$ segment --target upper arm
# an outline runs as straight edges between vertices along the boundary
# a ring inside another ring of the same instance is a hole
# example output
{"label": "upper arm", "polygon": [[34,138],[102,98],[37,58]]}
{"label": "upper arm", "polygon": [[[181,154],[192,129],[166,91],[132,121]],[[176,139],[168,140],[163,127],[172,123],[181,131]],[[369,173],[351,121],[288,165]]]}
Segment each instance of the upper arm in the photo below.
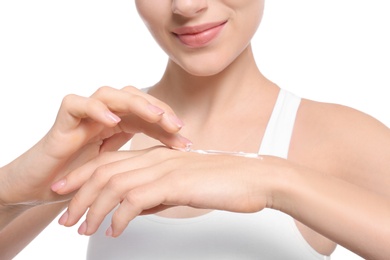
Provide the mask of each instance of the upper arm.
{"label": "upper arm", "polygon": [[297,121],[292,140],[290,154],[291,159],[325,173],[330,174],[362,187],[390,197],[390,146],[390,129],[386,126],[374,118],[359,111],[343,106],[332,104],[327,104],[304,100],[298,112]]}

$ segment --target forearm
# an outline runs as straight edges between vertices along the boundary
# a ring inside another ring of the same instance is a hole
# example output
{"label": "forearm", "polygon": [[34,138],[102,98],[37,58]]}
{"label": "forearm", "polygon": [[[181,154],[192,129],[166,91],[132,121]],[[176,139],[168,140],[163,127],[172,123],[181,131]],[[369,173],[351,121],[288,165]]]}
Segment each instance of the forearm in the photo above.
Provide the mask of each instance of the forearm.
{"label": "forearm", "polygon": [[37,178],[45,174],[50,175],[46,172],[54,172],[53,164],[49,159],[42,151],[42,147],[41,142],[39,142],[17,158],[8,164],[0,168],[0,205],[9,206],[15,205],[16,206],[35,206],[34,204],[40,203],[43,196],[42,194],[46,194],[50,192],[50,183],[46,183]]}
{"label": "forearm", "polygon": [[26,210],[29,208],[24,205],[10,205],[8,198],[11,197],[13,192],[18,192],[18,185],[12,185],[9,181],[9,175],[13,173],[8,172],[8,165],[0,168],[0,232],[11,222]]}
{"label": "forearm", "polygon": [[21,206],[22,205],[14,206],[5,206],[0,204],[0,234],[5,227],[12,222],[18,217],[30,208],[31,207]]}
{"label": "forearm", "polygon": [[32,182],[27,173],[24,177],[25,170],[22,168],[26,166],[30,169],[37,169],[36,165],[30,163],[29,160],[28,152],[13,160],[14,161],[0,168],[0,231],[20,215],[24,212],[35,206],[34,203],[38,203],[31,200],[33,198],[32,189],[30,192],[28,187],[24,187],[23,182]]}
{"label": "forearm", "polygon": [[11,259],[15,256],[35,238],[65,207],[67,203],[56,203],[53,204],[37,206],[30,209],[21,214],[0,231],[0,259]]}
{"label": "forearm", "polygon": [[368,259],[382,259],[390,256],[390,247],[387,245],[390,240],[390,203],[388,199],[357,186],[331,176],[319,174],[305,169],[299,169],[291,172],[287,179],[285,177],[280,183],[279,190],[275,194],[273,202],[273,207],[286,213],[318,232],[341,245]]}
{"label": "forearm", "polygon": [[[25,195],[29,193],[27,189],[22,190],[22,185],[16,180],[19,178],[14,178],[17,172],[24,170],[18,164],[19,160],[23,160],[28,163],[27,154],[25,154],[14,161],[0,169],[0,255],[0,259],[11,259],[16,255],[38,235],[61,211],[65,207],[65,203],[58,203],[38,206]],[[25,163],[24,166],[35,166]],[[30,197],[34,197],[32,193]],[[41,202],[34,202],[38,204]]]}
{"label": "forearm", "polygon": [[40,173],[44,172],[41,168],[47,167],[46,161],[39,151],[39,146],[36,145],[6,166],[0,168],[0,259],[10,259],[26,246],[32,240],[57,216],[64,207],[64,203],[53,203],[49,205],[43,205],[49,203],[40,198],[45,198],[44,194],[51,194],[50,183],[44,184],[40,187],[37,185],[33,185],[36,178],[31,172],[35,171]]}

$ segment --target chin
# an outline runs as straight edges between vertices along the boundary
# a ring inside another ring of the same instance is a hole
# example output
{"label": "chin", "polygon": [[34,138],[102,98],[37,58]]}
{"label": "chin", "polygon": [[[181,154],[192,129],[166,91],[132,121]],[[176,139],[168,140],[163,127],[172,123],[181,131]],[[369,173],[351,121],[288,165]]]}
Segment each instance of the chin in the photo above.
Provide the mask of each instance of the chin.
{"label": "chin", "polygon": [[204,77],[217,75],[223,71],[229,66],[230,62],[216,58],[214,59],[189,59],[185,61],[177,62],[178,67],[179,66],[188,73],[194,76]]}
{"label": "chin", "polygon": [[213,67],[204,66],[200,68],[182,68],[191,75],[199,77],[204,77],[213,76],[218,74],[224,70],[224,68],[217,69]]}

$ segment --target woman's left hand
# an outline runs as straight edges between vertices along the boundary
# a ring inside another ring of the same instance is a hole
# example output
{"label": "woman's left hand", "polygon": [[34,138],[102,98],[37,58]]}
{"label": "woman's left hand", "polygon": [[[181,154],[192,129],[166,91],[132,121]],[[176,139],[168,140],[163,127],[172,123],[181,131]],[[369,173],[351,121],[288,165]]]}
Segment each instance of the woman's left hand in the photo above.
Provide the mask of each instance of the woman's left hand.
{"label": "woman's left hand", "polygon": [[107,214],[118,206],[113,215],[111,227],[107,231],[107,235],[115,237],[120,235],[132,219],[141,214],[151,214],[173,206],[188,206],[196,208],[225,210],[236,212],[255,212],[261,210],[271,202],[272,173],[273,169],[272,164],[281,162],[281,159],[270,157],[250,158],[228,155],[208,155],[191,152],[184,152],[162,147],[156,147],[139,151],[121,151],[104,153],[100,156],[66,176],[66,186],[56,192],[60,194],[66,194],[79,189],[69,205],[68,209],[60,219],[60,224],[71,226],[77,223],[88,209],[86,219],[80,227],[79,233],[89,235],[94,234]]}

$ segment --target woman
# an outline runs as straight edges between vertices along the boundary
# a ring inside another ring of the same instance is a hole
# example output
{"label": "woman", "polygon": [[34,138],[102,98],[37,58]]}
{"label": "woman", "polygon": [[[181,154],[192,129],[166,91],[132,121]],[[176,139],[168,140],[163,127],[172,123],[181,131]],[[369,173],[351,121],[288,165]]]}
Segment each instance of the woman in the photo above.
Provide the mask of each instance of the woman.
{"label": "woman", "polygon": [[[113,250],[125,243],[133,255],[139,253],[143,259],[150,253],[189,257],[226,256],[282,258],[285,251],[290,257],[297,256],[319,258],[332,252],[335,241],[368,258],[385,256],[386,247],[381,242],[386,240],[386,231],[381,229],[388,226],[387,188],[389,130],[373,119],[347,108],[300,99],[280,89],[259,72],[253,58],[250,41],[261,19],[263,1],[154,1],[136,1],[139,12],[154,36],[170,58],[166,71],[162,78],[148,93],[167,103],[186,125],[180,133],[193,141],[193,149],[229,151],[241,151],[252,154],[260,151],[262,157],[252,158],[178,151],[164,148],[155,148],[133,152],[105,153],[54,184],[51,188],[62,195],[77,189],[92,175],[91,179],[83,186],[69,206],[69,210],[61,219],[62,224],[73,225],[87,208],[91,206],[86,222],[80,227],[80,233],[88,235],[94,233],[105,215],[120,202],[122,202],[106,235],[119,236],[131,218],[141,213],[157,213],[154,217],[137,219],[129,225],[129,229],[111,244],[110,256],[128,254],[123,251]],[[145,250],[144,238],[149,244],[158,231],[167,229],[176,236],[166,244],[161,244],[164,234],[155,237],[151,246],[160,250]],[[92,259],[98,254],[104,258],[98,247],[109,243],[98,234],[91,239],[90,255]],[[138,134],[132,141],[132,149],[138,150],[159,144]],[[174,228],[166,223],[181,224],[191,220],[201,220],[200,229],[199,237],[195,236],[191,223],[182,226],[188,230]],[[132,110],[114,107],[104,99],[101,91],[92,97],[107,103],[109,108],[120,115],[144,106],[137,106]],[[287,121],[280,127],[273,118],[279,107],[284,116],[284,103],[287,107]],[[73,169],[98,154],[95,146],[92,155],[65,170]],[[131,89],[131,93],[150,101],[158,102],[148,96]],[[168,146],[179,148],[177,144],[160,138]],[[183,124],[175,118],[176,126],[171,132],[177,131]],[[372,150],[382,150],[382,157],[373,156]],[[166,109],[156,109],[158,115],[171,108],[158,104]],[[252,214],[235,214],[211,209],[224,210]],[[379,234],[384,237],[379,242],[368,238],[377,238]],[[368,200],[360,205],[354,205],[356,200]],[[377,226],[366,226],[372,218]],[[362,232],[369,243],[359,239]],[[124,131],[131,134],[140,131],[132,129]],[[173,205],[190,206],[165,209]],[[298,247],[289,249],[285,242]],[[272,142],[274,136],[283,143]],[[306,248],[305,239],[312,248]],[[111,134],[100,136],[99,141]],[[137,253],[131,245],[139,247]],[[63,174],[49,178],[57,179]],[[117,95],[112,95],[112,100],[116,100]],[[65,143],[62,139],[54,143]],[[265,206],[273,210],[262,210]],[[73,152],[66,151],[66,157]],[[300,240],[298,230],[304,239]],[[181,145],[189,143],[180,141]]]}
{"label": "woman", "polygon": [[[53,190],[63,195],[80,188],[59,223],[69,226],[74,225],[89,208],[86,219],[79,228],[79,234],[91,235],[95,233],[107,214],[114,209],[112,216],[108,217],[102,231],[91,239],[89,254],[91,258],[120,256],[200,258],[220,256],[235,258],[266,256],[271,259],[282,259],[288,256],[294,259],[323,259],[330,255],[338,243],[367,258],[379,258],[390,255],[386,245],[390,233],[388,228],[390,214],[388,195],[390,159],[390,133],[387,127],[368,116],[349,108],[302,99],[281,89],[263,76],[256,66],[250,42],[261,20],[264,2],[256,0],[235,1],[136,1],[139,13],[156,40],[170,58],[163,78],[146,92],[167,103],[187,125],[180,132],[193,142],[192,150],[185,152],[160,147],[141,150],[159,144],[143,135],[133,138],[131,146],[136,152],[109,153],[100,156],[53,185]],[[262,155],[257,158],[225,154],[237,151]],[[132,220],[138,215],[156,213],[156,217]],[[169,229],[170,225],[188,223],[181,228]],[[115,240],[105,240],[103,234],[119,238]],[[224,212],[259,213],[238,215]],[[168,239],[165,234],[170,230],[173,237]],[[291,220],[295,226],[289,231]],[[304,239],[295,235],[297,230]]]}

